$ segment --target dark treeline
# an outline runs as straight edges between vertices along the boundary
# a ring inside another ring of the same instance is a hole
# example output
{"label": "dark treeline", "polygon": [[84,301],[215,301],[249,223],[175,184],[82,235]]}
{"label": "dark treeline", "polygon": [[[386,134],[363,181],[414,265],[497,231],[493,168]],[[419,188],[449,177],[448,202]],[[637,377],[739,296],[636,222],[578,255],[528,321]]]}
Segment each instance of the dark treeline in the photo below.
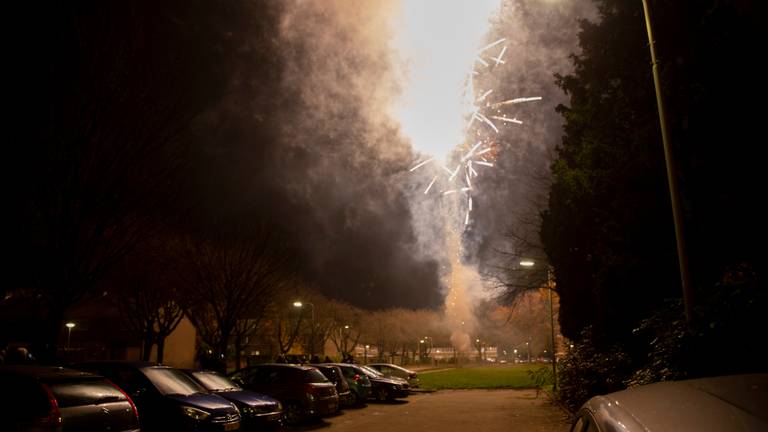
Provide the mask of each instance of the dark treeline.
{"label": "dark treeline", "polygon": [[601,18],[596,22],[581,21],[580,53],[573,56],[574,73],[556,79],[571,101],[558,109],[565,119],[565,134],[552,167],[553,181],[540,235],[553,268],[561,301],[560,320],[563,335],[579,343],[565,360],[561,395],[575,407],[589,395],[655,380],[764,370],[767,363],[757,354],[763,351],[754,335],[766,334],[766,308],[764,247],[766,214],[761,199],[761,111],[753,108],[760,82],[757,78],[762,6],[757,2],[741,1],[669,2],[651,1],[663,94],[666,104],[672,144],[678,160],[677,176],[682,192],[685,228],[694,292],[693,327],[686,326],[663,149],[642,2],[631,0],[596,0]]}
{"label": "dark treeline", "polygon": [[[221,169],[202,143],[227,142],[217,135],[222,128],[205,117],[232,92],[254,100],[253,83],[237,79],[239,70],[277,69],[264,52],[271,39],[261,33],[275,33],[266,27],[274,24],[269,2],[177,1],[122,2],[83,1],[51,4],[41,18],[42,26],[23,40],[20,68],[29,72],[20,83],[18,135],[9,149],[12,213],[5,256],[10,257],[8,281],[2,285],[4,330],[0,342],[30,341],[36,354],[43,362],[54,357],[68,311],[82,303],[110,292],[105,282],[133,284],[115,274],[116,270],[133,277],[165,259],[141,255],[125,259],[161,234],[173,245],[173,238],[198,237],[246,220],[259,220],[254,209],[235,222],[222,202],[210,199],[216,186],[205,180],[206,170]],[[152,247],[154,256],[161,248]]]}

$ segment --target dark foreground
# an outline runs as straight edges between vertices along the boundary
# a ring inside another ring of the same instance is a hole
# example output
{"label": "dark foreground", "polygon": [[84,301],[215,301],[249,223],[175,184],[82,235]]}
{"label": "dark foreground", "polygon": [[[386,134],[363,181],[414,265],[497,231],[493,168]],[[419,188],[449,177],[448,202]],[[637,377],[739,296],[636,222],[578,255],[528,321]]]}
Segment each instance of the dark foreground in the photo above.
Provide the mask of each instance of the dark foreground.
{"label": "dark foreground", "polygon": [[374,432],[411,430],[418,431],[461,432],[469,431],[506,432],[512,430],[550,432],[566,432],[570,426],[566,414],[553,404],[542,394],[538,396],[535,390],[442,390],[431,393],[414,394],[404,400],[388,403],[370,403],[364,408],[344,410],[342,414],[324,419],[320,422],[288,429],[298,431],[321,430],[335,431]]}

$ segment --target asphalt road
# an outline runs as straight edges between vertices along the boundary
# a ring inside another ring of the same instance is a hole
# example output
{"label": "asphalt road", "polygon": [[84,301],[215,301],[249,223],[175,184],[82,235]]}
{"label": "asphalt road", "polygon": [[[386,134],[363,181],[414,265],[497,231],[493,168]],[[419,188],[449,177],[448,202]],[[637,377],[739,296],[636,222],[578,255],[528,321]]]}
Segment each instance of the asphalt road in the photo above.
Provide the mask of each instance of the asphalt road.
{"label": "asphalt road", "polygon": [[387,403],[370,402],[367,407],[343,410],[341,414],[314,423],[287,429],[291,431],[326,430],[330,432],[382,432],[386,431],[451,432],[479,431],[486,432],[532,431],[543,432],[568,432],[569,422],[564,412],[550,402],[543,394],[537,397],[535,390],[442,390],[432,393],[414,394],[405,399]]}

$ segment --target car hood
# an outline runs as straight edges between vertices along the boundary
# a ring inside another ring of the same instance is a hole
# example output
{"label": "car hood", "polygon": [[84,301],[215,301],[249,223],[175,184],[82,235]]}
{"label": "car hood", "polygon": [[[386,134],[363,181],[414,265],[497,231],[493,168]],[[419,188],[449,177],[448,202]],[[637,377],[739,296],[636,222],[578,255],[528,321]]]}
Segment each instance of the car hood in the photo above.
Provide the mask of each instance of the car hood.
{"label": "car hood", "polygon": [[624,418],[623,424],[634,424],[643,428],[637,430],[695,430],[700,432],[717,431],[757,431],[768,430],[768,414],[765,409],[768,404],[768,374],[755,374],[696,379],[673,382],[664,382],[636,387],[631,389],[593,398],[588,403],[588,408],[599,418],[618,420]]}
{"label": "car hood", "polygon": [[177,402],[181,405],[190,406],[196,408],[202,409],[209,412],[216,413],[229,413],[235,411],[231,402],[226,399],[215,394],[199,393],[185,396],[183,395],[168,395],[168,398]]}
{"label": "car hood", "polygon": [[246,390],[238,390],[236,391],[227,391],[217,392],[217,394],[230,401],[250,406],[260,406],[277,405],[278,401],[270,396]]}

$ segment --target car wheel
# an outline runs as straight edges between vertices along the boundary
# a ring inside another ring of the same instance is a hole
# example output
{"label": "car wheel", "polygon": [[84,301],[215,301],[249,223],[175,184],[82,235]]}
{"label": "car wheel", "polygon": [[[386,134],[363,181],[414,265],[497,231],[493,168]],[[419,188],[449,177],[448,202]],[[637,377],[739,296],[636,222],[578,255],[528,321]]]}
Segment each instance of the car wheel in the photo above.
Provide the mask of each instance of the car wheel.
{"label": "car wheel", "polygon": [[301,409],[298,403],[294,402],[290,402],[285,405],[284,410],[283,418],[286,424],[290,425],[294,425],[298,423],[302,420],[302,414]]}
{"label": "car wheel", "polygon": [[376,399],[381,402],[388,400],[389,396],[388,391],[384,388],[378,388],[376,394]]}

